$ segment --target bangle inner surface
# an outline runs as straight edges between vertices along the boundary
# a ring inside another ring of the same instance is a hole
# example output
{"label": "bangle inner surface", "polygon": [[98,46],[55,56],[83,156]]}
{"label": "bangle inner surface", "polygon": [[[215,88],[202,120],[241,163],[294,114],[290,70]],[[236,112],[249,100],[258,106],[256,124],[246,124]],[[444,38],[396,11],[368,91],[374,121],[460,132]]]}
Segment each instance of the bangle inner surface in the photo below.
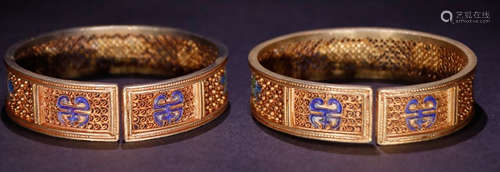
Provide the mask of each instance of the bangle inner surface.
{"label": "bangle inner surface", "polygon": [[407,84],[411,84],[435,81],[443,79],[457,73],[467,65],[467,58],[464,52],[452,44],[442,41],[414,35],[394,34],[390,36],[334,36],[327,34],[309,34],[289,37],[269,44],[262,49],[257,56],[258,60],[262,66],[276,73],[298,79],[330,83],[355,82],[367,80],[380,80],[386,82],[397,82]]}
{"label": "bangle inner surface", "polygon": [[185,34],[115,33],[109,34],[96,34],[53,36],[38,39],[29,42],[14,52],[14,58],[17,64],[26,69],[36,73],[53,77],[65,79],[82,80],[89,80],[89,78],[99,78],[104,76],[117,75],[125,76],[130,75],[142,75],[153,78],[167,79],[182,76],[204,68],[215,62],[219,54],[219,50],[217,46],[207,40]]}

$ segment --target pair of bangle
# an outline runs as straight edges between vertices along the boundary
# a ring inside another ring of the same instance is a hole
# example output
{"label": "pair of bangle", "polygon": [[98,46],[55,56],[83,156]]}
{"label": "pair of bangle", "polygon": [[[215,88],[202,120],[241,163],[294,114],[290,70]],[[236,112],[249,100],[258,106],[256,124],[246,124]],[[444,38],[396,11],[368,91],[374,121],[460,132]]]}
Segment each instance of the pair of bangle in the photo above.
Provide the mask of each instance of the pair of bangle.
{"label": "pair of bangle", "polygon": [[[434,139],[454,132],[466,125],[473,115],[472,81],[476,60],[474,53],[463,44],[445,37],[414,31],[379,28],[344,28],[301,32],[283,36],[267,41],[257,46],[250,52],[249,62],[252,73],[250,103],[253,116],[261,123],[273,129],[301,137],[322,140],[355,143],[368,143],[372,141],[372,133],[375,129],[377,144],[384,145],[408,143]],[[226,72],[227,50],[222,44],[198,35],[175,29],[143,26],[104,26],[69,29],[47,34],[16,44],[9,49],[4,59],[8,73],[8,96],[6,109],[11,119],[20,125],[40,133],[69,139],[99,141],[117,141],[120,137],[120,124],[123,128],[123,139],[128,142],[144,140],[167,136],[194,129],[214,119],[222,113],[228,105]],[[72,79],[83,78],[103,74],[138,74],[160,77],[165,80],[155,83],[120,87],[116,84],[78,81]],[[410,82],[414,85],[380,88],[375,91],[369,86],[350,84],[333,84],[340,81],[378,79]]]}

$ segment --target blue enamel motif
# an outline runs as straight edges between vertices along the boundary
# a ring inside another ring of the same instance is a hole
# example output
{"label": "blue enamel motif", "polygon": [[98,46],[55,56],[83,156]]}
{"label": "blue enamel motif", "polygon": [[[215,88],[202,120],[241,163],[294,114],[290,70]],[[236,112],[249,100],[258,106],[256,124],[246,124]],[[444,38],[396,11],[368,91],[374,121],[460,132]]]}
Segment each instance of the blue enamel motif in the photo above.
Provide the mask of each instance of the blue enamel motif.
{"label": "blue enamel motif", "polygon": [[57,106],[60,110],[58,113],[58,118],[59,122],[63,124],[68,123],[72,125],[82,126],[88,123],[89,117],[88,113],[90,109],[90,105],[87,99],[83,97],[77,97],[75,98],[73,103],[71,103],[70,99],[67,95],[63,95],[58,98],[57,102]]}
{"label": "blue enamel motif", "polygon": [[225,73],[221,76],[220,80],[220,84],[224,86],[224,93],[228,92],[227,91],[227,83],[226,79],[227,75],[226,77],[226,72],[223,72]]}
{"label": "blue enamel motif", "polygon": [[314,128],[329,129],[333,130],[337,129],[340,125],[341,121],[342,106],[338,100],[334,98],[330,98],[327,103],[327,105],[324,105],[324,103],[323,99],[319,98],[315,98],[310,102],[309,106],[310,110],[314,112],[316,112],[309,115],[309,121]]}
{"label": "blue enamel motif", "polygon": [[14,88],[13,84],[11,80],[8,80],[8,91],[9,93],[13,93],[14,92]]}
{"label": "blue enamel motif", "polygon": [[167,121],[168,124],[178,121],[182,117],[183,111],[183,107],[181,106],[176,106],[182,104],[184,98],[182,92],[178,90],[177,90],[172,93],[172,94],[169,99],[166,95],[162,94],[157,96],[154,101],[154,107],[153,107],[155,111],[153,115],[155,121],[159,126],[163,126],[163,121]]}
{"label": "blue enamel motif", "polygon": [[258,100],[258,97],[262,91],[262,87],[260,85],[257,81],[257,79],[256,81],[253,75],[251,78],[252,95],[254,97]]}
{"label": "blue enamel motif", "polygon": [[434,124],[436,116],[437,103],[434,97],[432,96],[428,96],[426,97],[425,97],[423,102],[424,106],[427,105],[426,107],[420,108],[416,108],[420,105],[418,101],[419,100],[414,99],[410,100],[406,106],[405,111],[405,112],[408,116],[406,118],[407,127],[411,130],[418,130],[424,128],[428,128],[432,126]]}

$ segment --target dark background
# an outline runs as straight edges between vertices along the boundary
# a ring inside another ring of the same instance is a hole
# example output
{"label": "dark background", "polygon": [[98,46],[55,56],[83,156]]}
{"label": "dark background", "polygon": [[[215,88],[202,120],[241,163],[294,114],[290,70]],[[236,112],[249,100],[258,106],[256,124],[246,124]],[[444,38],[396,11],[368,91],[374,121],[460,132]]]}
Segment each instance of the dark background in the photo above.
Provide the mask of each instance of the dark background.
{"label": "dark background", "polygon": [[[228,65],[230,100],[231,106],[222,116],[213,122],[193,131],[171,137],[136,143],[97,143],[65,140],[31,132],[16,125],[5,115],[4,104],[6,95],[5,68],[1,65],[0,104],[1,110],[0,133],[0,171],[286,171],[442,171],[500,171],[500,127],[498,115],[500,111],[499,76],[500,72],[498,24],[500,20],[499,3],[470,0],[466,1],[426,2],[373,2],[369,1],[360,3],[319,1],[254,1],[248,2],[216,1],[133,1],[26,1],[2,2],[0,13],[0,54],[4,54],[8,47],[17,41],[58,29],[80,26],[117,24],[133,24],[167,26],[183,29],[219,40],[229,47],[230,57]],[[476,115],[471,124],[455,134],[436,140],[422,143],[380,147],[373,145],[332,143],[303,139],[276,132],[261,125],[252,119],[249,108],[250,84],[247,56],[252,47],[265,40],[288,33],[305,30],[347,26],[378,26],[403,28],[429,32],[450,37],[464,43],[474,50],[478,58],[475,83]],[[453,11],[489,11],[491,22],[487,24],[451,24],[440,21],[440,12],[446,9]],[[117,79],[120,83],[141,81],[128,78]]]}

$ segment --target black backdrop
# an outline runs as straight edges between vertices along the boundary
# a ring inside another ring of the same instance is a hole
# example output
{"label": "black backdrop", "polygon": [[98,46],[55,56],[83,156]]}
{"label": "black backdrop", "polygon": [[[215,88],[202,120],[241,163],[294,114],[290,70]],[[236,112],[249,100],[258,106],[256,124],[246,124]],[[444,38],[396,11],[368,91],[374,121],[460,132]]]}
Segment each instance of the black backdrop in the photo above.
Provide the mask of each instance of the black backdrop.
{"label": "black backdrop", "polygon": [[[500,67],[498,23],[500,16],[499,3],[477,1],[411,2],[375,2],[369,1],[360,3],[319,1],[253,1],[249,2],[225,1],[187,1],[159,1],[23,1],[2,2],[0,13],[0,54],[4,54],[8,46],[19,40],[58,29],[79,26],[121,24],[157,25],[184,29],[219,40],[228,46],[230,54],[228,68],[230,107],[225,114],[212,123],[190,132],[166,138],[137,143],[94,143],[64,140],[35,133],[19,127],[7,118],[4,109],[6,84],[0,84],[0,104],[1,110],[0,133],[0,171],[194,171],[373,171],[483,171],[498,171],[500,167],[500,127],[498,115],[500,111],[499,77]],[[260,42],[280,35],[304,30],[348,26],[378,26],[404,28],[444,35],[460,41],[471,47],[479,58],[474,88],[477,113],[471,124],[459,132],[440,139],[423,143],[385,147],[370,145],[332,143],[303,139],[276,132],[259,124],[251,118],[248,101],[250,93],[249,69],[247,63],[247,55],[251,48]],[[440,12],[447,9],[453,11],[489,11],[491,22],[487,24],[452,24],[441,22]],[[121,83],[133,83],[144,80],[129,78],[113,79]],[[0,69],[1,82],[5,82],[5,69],[2,65]]]}

